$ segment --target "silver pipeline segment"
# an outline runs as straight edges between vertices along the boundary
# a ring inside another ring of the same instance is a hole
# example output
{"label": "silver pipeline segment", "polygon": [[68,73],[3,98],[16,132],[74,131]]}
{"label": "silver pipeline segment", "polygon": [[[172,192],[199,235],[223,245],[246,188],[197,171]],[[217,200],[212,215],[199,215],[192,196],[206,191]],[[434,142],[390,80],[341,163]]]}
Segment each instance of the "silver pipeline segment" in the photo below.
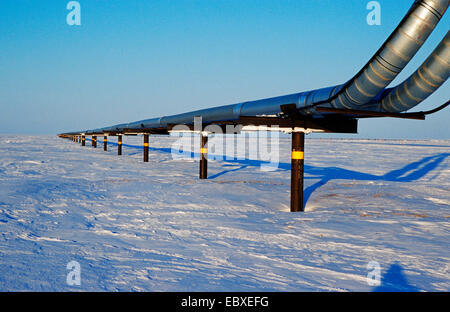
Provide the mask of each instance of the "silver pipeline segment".
{"label": "silver pipeline segment", "polygon": [[158,118],[147,119],[126,124],[121,124],[103,128],[85,131],[88,133],[120,132],[126,129],[140,129],[165,128],[170,124],[174,125],[181,124],[192,124],[195,117],[201,116],[204,123],[224,121],[229,121],[238,120],[240,116],[251,116],[274,115],[281,113],[280,105],[296,103],[298,109],[311,105],[316,101],[328,99],[339,86],[298,93],[259,100],[205,109],[195,111],[191,112]]}
{"label": "silver pipeline segment", "polygon": [[397,28],[367,64],[351,79],[347,83],[340,85],[265,99],[199,110],[186,113],[143,120],[126,124],[121,124],[93,130],[86,131],[86,133],[119,132],[125,129],[164,128],[171,124],[193,124],[194,117],[201,116],[204,122],[213,122],[238,120],[240,116],[252,116],[277,115],[281,113],[281,105],[295,103],[300,112],[306,115],[313,115],[320,118],[325,113],[320,113],[315,110],[317,105],[338,108],[350,108],[380,111],[380,101],[385,89],[412,58],[428,37],[448,8],[450,0],[416,0]]}
{"label": "silver pipeline segment", "polygon": [[439,88],[447,80],[450,75],[450,30],[441,42],[421,66],[406,80],[401,84],[394,88],[387,90],[385,95],[381,101],[381,106],[384,111],[393,112],[400,112],[405,111],[417,105],[424,100]]}
{"label": "silver pipeline segment", "polygon": [[396,29],[378,51],[364,67],[347,85],[331,103],[334,108],[358,109],[363,105],[368,103],[387,87],[403,69],[413,57],[429,36],[444,14],[447,9],[449,4],[449,0],[424,0],[420,1],[415,1],[412,7]]}
{"label": "silver pipeline segment", "polygon": [[[295,103],[299,109],[312,105],[319,101],[325,101],[335,94],[342,86],[338,86],[330,87],[304,92],[253,101],[199,110],[186,113],[143,120],[125,124],[120,124],[108,127],[91,130],[87,130],[86,133],[120,132],[126,129],[140,129],[165,128],[170,124],[174,125],[179,124],[192,124],[195,116],[202,116],[202,121],[206,123],[213,122],[238,120],[240,116],[253,116],[276,115],[281,113],[280,105]],[[305,114],[312,114],[316,112],[313,109],[305,111]]]}

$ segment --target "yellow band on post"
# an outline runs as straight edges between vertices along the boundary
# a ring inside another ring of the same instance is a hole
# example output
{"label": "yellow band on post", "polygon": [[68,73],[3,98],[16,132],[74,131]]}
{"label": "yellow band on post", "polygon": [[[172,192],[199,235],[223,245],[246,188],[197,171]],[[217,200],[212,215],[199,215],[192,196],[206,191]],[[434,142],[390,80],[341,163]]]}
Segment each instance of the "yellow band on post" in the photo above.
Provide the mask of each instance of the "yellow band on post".
{"label": "yellow band on post", "polygon": [[300,151],[292,151],[292,159],[297,160],[303,160],[304,158],[304,152]]}
{"label": "yellow band on post", "polygon": [[149,147],[149,143],[144,143],[144,147]]}
{"label": "yellow band on post", "polygon": [[201,148],[200,151],[201,154],[207,154],[207,148]]}

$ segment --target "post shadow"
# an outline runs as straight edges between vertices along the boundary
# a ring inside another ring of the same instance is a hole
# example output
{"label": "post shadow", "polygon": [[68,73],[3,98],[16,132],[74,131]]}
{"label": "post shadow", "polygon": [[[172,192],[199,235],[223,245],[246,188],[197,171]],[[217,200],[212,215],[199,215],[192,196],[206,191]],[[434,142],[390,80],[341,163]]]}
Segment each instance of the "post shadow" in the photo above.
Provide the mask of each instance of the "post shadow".
{"label": "post shadow", "polygon": [[419,289],[409,283],[403,270],[400,264],[394,262],[389,268],[385,275],[383,275],[381,281],[381,285],[373,289],[374,292],[416,292],[420,291]]}

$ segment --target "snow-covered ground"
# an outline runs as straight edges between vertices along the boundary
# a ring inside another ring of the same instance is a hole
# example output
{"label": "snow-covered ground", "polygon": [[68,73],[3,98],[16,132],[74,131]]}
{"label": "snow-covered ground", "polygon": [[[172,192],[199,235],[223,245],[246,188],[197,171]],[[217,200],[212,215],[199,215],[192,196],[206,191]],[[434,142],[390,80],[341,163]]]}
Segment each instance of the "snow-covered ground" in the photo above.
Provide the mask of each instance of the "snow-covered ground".
{"label": "snow-covered ground", "polygon": [[[110,144],[108,153],[102,150],[102,136],[96,149],[52,136],[23,136],[1,135],[0,143],[0,291],[245,291],[350,291],[401,290],[450,291],[450,208],[450,141],[404,141],[306,139],[305,192],[307,200],[305,213],[289,213],[290,173],[290,139],[280,137],[280,163],[276,171],[260,171],[261,162],[254,160],[209,160],[209,180],[198,180],[198,162],[193,160],[174,160],[169,150],[175,138],[150,136],[150,162],[142,163],[142,149],[124,145],[123,156],[116,156],[116,146]],[[66,282],[69,261],[77,261],[81,268],[81,286],[69,286]],[[367,284],[368,264],[377,261],[381,268],[381,286],[371,286]],[[142,145],[142,137],[124,137],[124,144]]]}

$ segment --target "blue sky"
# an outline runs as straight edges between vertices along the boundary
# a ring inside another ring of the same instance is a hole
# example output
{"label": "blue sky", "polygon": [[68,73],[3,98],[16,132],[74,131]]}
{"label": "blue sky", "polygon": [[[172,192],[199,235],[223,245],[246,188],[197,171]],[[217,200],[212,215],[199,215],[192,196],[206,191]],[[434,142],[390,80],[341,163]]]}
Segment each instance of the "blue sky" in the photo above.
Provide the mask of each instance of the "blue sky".
{"label": "blue sky", "polygon": [[[60,132],[95,128],[120,123],[303,91],[343,83],[354,75],[367,61],[395,28],[412,4],[413,0],[381,1],[381,26],[369,26],[366,22],[368,1],[362,0],[199,0],[195,1],[123,0],[81,0],[81,26],[69,26],[66,22],[68,1],[52,0],[0,0],[0,133],[56,134]],[[450,139],[449,125],[450,108],[422,121],[414,121],[387,119],[359,121],[359,135],[338,135],[346,137],[391,138],[435,138]],[[425,45],[393,84],[399,83],[410,75],[432,51],[449,29],[449,14],[446,14]],[[445,102],[450,96],[449,82],[414,110],[424,110],[433,108]]]}

